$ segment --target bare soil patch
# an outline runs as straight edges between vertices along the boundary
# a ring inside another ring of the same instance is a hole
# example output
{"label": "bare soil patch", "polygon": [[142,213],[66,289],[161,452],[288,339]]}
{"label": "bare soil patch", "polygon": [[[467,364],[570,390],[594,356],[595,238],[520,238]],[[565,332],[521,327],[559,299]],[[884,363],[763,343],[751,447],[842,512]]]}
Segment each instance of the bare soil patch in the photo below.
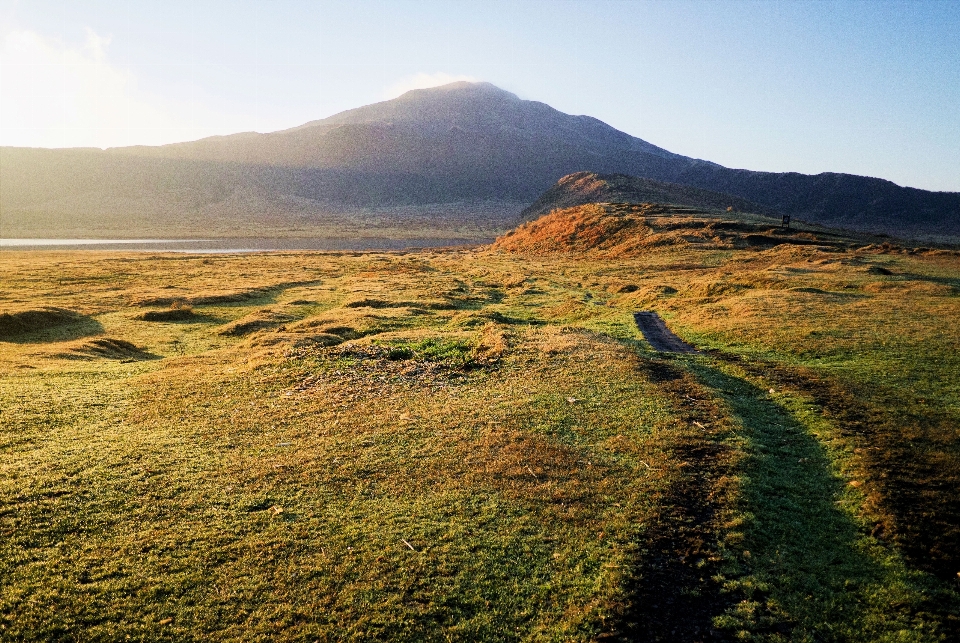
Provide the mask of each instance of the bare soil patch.
{"label": "bare soil patch", "polygon": [[658,314],[652,311],[642,311],[634,313],[634,320],[647,341],[656,350],[660,352],[681,353],[698,353],[695,348],[681,339],[672,332]]}

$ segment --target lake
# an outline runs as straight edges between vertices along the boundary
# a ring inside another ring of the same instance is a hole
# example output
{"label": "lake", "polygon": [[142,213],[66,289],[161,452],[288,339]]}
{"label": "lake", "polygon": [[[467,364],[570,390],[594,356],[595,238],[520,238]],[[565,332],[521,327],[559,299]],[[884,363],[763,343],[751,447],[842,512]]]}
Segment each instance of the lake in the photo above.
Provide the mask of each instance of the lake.
{"label": "lake", "polygon": [[491,243],[494,239],[434,238],[392,239],[384,238],[247,238],[190,239],[0,239],[0,249],[33,250],[71,250],[75,249],[94,250],[159,251],[197,253],[216,253],[315,250],[347,250],[351,251],[374,250],[395,250],[482,244]]}

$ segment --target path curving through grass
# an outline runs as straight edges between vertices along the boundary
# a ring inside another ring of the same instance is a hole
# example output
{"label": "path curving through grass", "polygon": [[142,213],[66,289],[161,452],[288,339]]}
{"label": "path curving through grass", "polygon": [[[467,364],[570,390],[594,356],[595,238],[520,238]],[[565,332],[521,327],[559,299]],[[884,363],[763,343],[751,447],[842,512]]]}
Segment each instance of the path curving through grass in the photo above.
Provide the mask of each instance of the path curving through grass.
{"label": "path curving through grass", "polygon": [[896,550],[872,536],[860,510],[863,501],[855,482],[844,477],[843,454],[830,449],[830,427],[813,406],[787,392],[761,388],[761,383],[730,367],[706,358],[681,358],[699,383],[713,391],[726,407],[735,430],[731,440],[742,454],[739,464],[739,496],[734,516],[720,549],[724,560],[721,577],[730,605],[714,622],[740,639],[799,641],[924,641],[955,640],[958,596],[939,585],[929,575],[909,568]]}

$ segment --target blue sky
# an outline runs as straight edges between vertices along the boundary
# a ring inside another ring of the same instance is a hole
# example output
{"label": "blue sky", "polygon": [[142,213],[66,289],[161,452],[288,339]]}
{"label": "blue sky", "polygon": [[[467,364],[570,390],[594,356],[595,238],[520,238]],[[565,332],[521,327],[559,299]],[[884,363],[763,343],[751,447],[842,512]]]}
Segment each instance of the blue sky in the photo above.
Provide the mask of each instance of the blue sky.
{"label": "blue sky", "polygon": [[838,171],[875,176],[926,189],[960,191],[960,1],[867,2],[681,1],[633,2],[360,1],[348,2],[78,1],[0,0],[0,144],[57,147],[164,143],[242,131],[274,131],[397,95],[402,90],[462,78],[490,81],[525,98],[542,101],[568,113],[587,114],[672,151],[736,167],[774,171]]}

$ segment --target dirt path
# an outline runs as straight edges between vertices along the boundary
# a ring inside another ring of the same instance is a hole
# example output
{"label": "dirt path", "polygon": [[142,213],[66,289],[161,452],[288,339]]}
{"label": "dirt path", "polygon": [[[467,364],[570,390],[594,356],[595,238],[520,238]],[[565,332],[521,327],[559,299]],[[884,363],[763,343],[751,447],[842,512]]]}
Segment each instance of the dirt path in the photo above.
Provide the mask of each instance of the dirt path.
{"label": "dirt path", "polygon": [[672,452],[676,461],[683,463],[662,498],[663,512],[647,525],[644,562],[631,589],[633,608],[618,633],[621,641],[711,643],[736,640],[730,631],[717,630],[712,619],[727,612],[734,602],[717,578],[721,571],[719,545],[732,478],[735,453],[721,441],[727,426],[723,410],[709,390],[700,385],[686,368],[653,358],[645,363],[646,376],[661,387],[678,419]]}
{"label": "dirt path", "polygon": [[635,322],[646,340],[656,351],[676,353],[699,353],[696,349],[682,340],[668,329],[661,317],[654,311],[641,311],[634,313]]}

